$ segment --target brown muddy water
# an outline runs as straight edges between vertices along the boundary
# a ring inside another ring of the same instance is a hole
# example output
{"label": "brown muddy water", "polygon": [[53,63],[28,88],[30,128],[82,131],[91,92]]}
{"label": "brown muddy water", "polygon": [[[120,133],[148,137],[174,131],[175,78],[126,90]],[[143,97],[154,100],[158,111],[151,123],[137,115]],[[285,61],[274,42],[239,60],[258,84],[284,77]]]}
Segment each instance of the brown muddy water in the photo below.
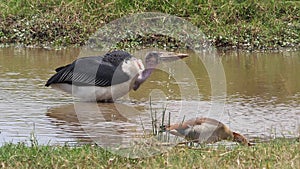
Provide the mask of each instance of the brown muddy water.
{"label": "brown muddy water", "polygon": [[218,113],[211,113],[211,107],[215,105],[211,101],[212,96],[210,78],[201,60],[197,55],[192,54],[181,62],[173,62],[162,64],[142,86],[138,91],[132,91],[126,96],[119,99],[114,103],[82,103],[67,94],[44,86],[47,80],[54,72],[55,68],[69,63],[76,59],[80,53],[79,49],[54,50],[32,49],[0,48],[0,55],[0,141],[1,145],[8,142],[16,143],[21,142],[30,143],[33,133],[39,144],[78,144],[95,141],[103,145],[109,145],[113,143],[122,144],[133,138],[139,137],[145,131],[151,131],[150,96],[153,115],[156,110],[157,119],[161,119],[162,112],[166,109],[166,113],[171,115],[171,123],[202,116],[218,119],[235,131],[239,132],[250,138],[296,137],[299,135],[300,115],[300,52],[258,53],[236,52],[219,53],[217,58],[222,61],[226,78],[225,88],[227,94],[225,104]]}

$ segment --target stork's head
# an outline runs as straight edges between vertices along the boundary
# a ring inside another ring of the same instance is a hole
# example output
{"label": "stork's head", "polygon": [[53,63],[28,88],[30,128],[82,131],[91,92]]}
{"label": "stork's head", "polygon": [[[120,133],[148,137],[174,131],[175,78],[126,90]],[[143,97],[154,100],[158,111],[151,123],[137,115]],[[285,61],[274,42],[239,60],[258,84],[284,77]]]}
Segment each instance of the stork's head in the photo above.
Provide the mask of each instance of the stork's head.
{"label": "stork's head", "polygon": [[140,74],[134,84],[133,89],[136,90],[137,90],[142,83],[149,77],[158,64],[162,62],[173,61],[177,60],[182,59],[188,56],[187,54],[170,52],[164,52],[152,51],[148,53],[147,54],[145,60],[145,67],[144,71]]}

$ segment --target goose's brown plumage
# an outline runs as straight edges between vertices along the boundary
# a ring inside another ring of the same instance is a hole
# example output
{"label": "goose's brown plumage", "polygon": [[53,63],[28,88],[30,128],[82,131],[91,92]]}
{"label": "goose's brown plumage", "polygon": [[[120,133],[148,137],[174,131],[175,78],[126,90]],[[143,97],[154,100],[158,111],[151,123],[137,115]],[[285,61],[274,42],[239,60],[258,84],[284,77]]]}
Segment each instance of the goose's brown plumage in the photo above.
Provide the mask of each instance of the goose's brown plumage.
{"label": "goose's brown plumage", "polygon": [[212,143],[223,140],[229,140],[234,141],[240,143],[244,145],[250,145],[246,137],[238,133],[231,131],[227,126],[220,122],[214,119],[208,118],[195,118],[184,122],[167,126],[166,125],[165,130],[170,132],[172,134],[178,136],[183,137],[188,140],[193,142],[204,143]]}

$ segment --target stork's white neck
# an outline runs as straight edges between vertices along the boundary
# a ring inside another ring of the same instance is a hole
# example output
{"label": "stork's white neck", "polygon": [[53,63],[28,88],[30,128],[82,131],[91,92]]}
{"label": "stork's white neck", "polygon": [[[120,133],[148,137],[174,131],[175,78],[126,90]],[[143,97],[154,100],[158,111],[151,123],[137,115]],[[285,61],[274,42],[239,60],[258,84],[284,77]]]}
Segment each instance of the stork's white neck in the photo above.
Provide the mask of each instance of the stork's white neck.
{"label": "stork's white neck", "polygon": [[123,62],[122,66],[122,70],[132,78],[136,77],[137,75],[140,76],[141,76],[144,69],[145,69],[143,64],[141,60],[140,59],[132,58],[130,60],[126,61]]}

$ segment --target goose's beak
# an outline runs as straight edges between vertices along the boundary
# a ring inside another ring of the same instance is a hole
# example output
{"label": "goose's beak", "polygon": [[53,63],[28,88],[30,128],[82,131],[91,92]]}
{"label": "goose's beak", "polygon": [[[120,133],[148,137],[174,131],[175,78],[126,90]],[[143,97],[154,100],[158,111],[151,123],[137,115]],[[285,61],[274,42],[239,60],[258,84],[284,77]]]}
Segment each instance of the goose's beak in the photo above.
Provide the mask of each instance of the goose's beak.
{"label": "goose's beak", "polygon": [[167,62],[174,61],[188,57],[188,54],[181,53],[169,52],[160,52],[160,60],[164,62]]}

